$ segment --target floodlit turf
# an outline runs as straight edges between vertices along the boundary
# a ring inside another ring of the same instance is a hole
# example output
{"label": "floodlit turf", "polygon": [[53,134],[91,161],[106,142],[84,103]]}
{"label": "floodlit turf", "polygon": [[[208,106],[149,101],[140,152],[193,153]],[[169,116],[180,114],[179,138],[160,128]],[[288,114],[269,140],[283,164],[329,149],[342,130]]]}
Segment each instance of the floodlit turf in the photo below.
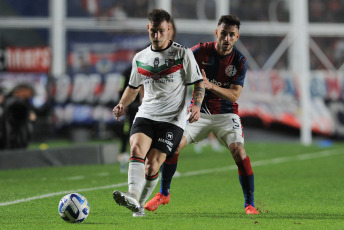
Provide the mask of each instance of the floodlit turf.
{"label": "floodlit turf", "polygon": [[[127,175],[119,173],[119,165],[99,165],[71,167],[58,167],[0,171],[0,229],[139,229],[274,229],[344,229],[344,203],[343,199],[344,185],[344,144],[336,144],[328,149],[315,146],[305,147],[297,144],[277,143],[246,143],[246,149],[251,159],[255,175],[256,189],[255,195],[257,208],[262,214],[253,216],[244,214],[242,190],[239,184],[236,167],[228,151],[215,152],[209,147],[205,147],[201,154],[196,154],[191,145],[184,149],[180,157],[178,168],[180,176],[173,179],[170,203],[153,212],[146,212],[146,218],[133,218],[129,210],[118,206],[112,199],[113,189],[126,190]],[[57,207],[60,199],[69,192],[79,192],[87,198],[90,204],[90,214],[82,224],[67,224],[58,216]],[[153,194],[158,192],[159,183]]]}

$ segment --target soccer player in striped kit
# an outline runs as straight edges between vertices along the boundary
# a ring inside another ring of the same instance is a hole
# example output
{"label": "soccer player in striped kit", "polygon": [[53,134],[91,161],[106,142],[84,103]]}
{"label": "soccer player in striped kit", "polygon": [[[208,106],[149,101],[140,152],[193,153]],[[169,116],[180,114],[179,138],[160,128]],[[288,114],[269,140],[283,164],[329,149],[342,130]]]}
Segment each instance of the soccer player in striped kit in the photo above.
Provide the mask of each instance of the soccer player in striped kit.
{"label": "soccer player in striped kit", "polygon": [[225,15],[220,18],[215,33],[217,40],[212,42],[200,43],[191,48],[198,64],[200,68],[205,70],[206,75],[203,79],[205,84],[206,92],[201,108],[201,116],[198,121],[187,125],[176,153],[172,157],[168,157],[162,165],[161,182],[161,187],[160,192],[156,194],[154,198],[145,204],[144,209],[151,211],[156,210],[160,204],[166,205],[170,200],[170,186],[172,178],[176,170],[179,153],[181,149],[190,143],[196,143],[207,137],[210,132],[213,132],[217,139],[225,144],[228,148],[238,168],[239,178],[243,191],[245,202],[245,210],[247,214],[258,214],[254,204],[254,177],[249,157],[244,148],[244,137],[241,122],[238,113],[238,104],[236,103],[243,87],[247,68],[247,59],[234,46],[240,35],[239,31],[240,27],[240,19],[232,15]]}

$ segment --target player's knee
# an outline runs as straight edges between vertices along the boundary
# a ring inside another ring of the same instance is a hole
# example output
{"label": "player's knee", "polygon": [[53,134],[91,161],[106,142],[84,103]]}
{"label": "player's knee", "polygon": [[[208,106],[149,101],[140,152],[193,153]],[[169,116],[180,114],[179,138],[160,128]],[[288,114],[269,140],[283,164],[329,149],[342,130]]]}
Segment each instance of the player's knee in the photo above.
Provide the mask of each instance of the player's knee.
{"label": "player's knee", "polygon": [[133,157],[137,157],[144,158],[144,153],[143,155],[142,150],[138,144],[133,144],[130,149],[131,155]]}
{"label": "player's knee", "polygon": [[230,144],[229,148],[233,158],[236,162],[244,160],[246,157],[246,153],[242,143],[238,142],[236,143],[234,143]]}

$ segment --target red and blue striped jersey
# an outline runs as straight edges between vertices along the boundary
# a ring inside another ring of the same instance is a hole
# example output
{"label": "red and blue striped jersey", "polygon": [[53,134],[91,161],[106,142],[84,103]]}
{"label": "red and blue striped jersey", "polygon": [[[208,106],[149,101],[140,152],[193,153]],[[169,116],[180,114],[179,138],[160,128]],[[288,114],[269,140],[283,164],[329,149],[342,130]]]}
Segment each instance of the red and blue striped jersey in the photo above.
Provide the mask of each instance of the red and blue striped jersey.
{"label": "red and blue striped jersey", "polygon": [[[223,56],[218,54],[215,48],[216,42],[199,43],[191,49],[200,68],[205,70],[206,76],[210,82],[228,90],[232,84],[243,86],[247,68],[247,61],[245,56],[234,47],[233,48],[231,53]],[[201,111],[202,113],[213,114],[220,114],[231,113],[238,114],[238,103],[233,103],[219,97],[210,91],[206,90],[204,99],[202,104]],[[191,103],[193,106],[193,98]]]}

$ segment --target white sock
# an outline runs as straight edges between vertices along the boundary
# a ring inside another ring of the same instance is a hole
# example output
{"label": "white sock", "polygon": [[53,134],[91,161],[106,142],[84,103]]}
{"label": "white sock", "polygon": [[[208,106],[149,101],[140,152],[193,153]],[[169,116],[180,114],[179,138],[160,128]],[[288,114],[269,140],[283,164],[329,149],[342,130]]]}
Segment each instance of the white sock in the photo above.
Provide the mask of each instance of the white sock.
{"label": "white sock", "polygon": [[140,198],[145,180],[145,164],[141,162],[129,162],[128,175],[128,185],[129,189],[128,192],[136,197],[137,201]]}
{"label": "white sock", "polygon": [[156,186],[159,180],[159,177],[155,178],[157,179],[152,180],[148,180],[146,179],[144,184],[140,199],[139,198],[139,202],[141,206],[142,207],[143,207],[145,203],[148,199],[152,193]]}

